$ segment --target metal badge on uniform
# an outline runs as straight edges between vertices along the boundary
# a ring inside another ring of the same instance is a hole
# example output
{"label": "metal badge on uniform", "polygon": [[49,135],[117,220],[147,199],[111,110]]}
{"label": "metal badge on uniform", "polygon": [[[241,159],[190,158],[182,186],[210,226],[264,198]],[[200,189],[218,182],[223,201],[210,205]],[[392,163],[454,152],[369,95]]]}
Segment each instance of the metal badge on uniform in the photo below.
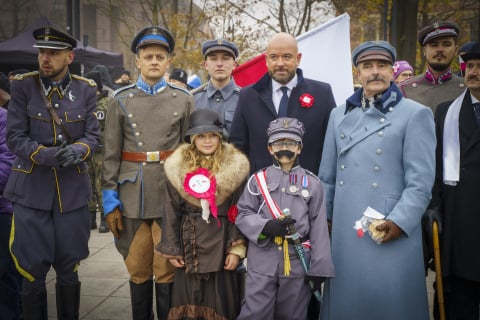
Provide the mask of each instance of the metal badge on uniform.
{"label": "metal badge on uniform", "polygon": [[308,176],[304,175],[302,177],[302,189],[301,193],[304,198],[308,198],[310,194],[309,193],[308,189],[309,183]]}
{"label": "metal badge on uniform", "polygon": [[289,177],[290,186],[289,187],[289,192],[294,193],[296,193],[298,191],[298,187],[296,186],[297,180],[297,175],[295,174],[290,174]]}

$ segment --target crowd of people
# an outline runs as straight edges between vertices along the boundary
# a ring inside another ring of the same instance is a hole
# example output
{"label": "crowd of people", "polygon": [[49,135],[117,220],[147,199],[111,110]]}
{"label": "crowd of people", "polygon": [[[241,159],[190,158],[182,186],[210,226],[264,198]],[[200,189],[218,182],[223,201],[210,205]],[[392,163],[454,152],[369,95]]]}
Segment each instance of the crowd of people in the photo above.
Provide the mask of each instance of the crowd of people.
{"label": "crowd of people", "polygon": [[[352,319],[427,320],[431,312],[436,320],[480,320],[480,260],[474,249],[480,240],[476,227],[480,220],[474,198],[480,181],[480,43],[471,41],[458,50],[460,28],[453,21],[440,21],[419,30],[418,41],[427,63],[425,72],[414,76],[414,65],[399,58],[396,49],[387,41],[364,41],[351,52],[357,89],[344,101],[336,101],[329,83],[305,78],[299,65],[303,56],[293,35],[278,32],[267,43],[265,58],[268,71],[255,83],[241,89],[232,77],[240,51],[235,43],[220,39],[206,40],[201,49],[209,81],[195,89],[185,70],[171,67],[176,40],[167,28],[148,25],[132,39],[131,49],[139,75],[135,81],[127,69],[113,82],[105,66],[97,66],[83,77],[69,73],[77,41],[56,27],[44,26],[32,31],[38,51],[38,71],[12,71],[12,77],[0,73],[0,279],[0,314],[2,319],[48,319],[46,277],[51,268],[55,269],[57,319],[79,319],[80,294],[79,263],[89,255],[88,240],[92,229],[111,233],[128,272],[132,319],[172,319],[284,319],[333,320]],[[426,276],[433,264],[436,274],[434,309],[429,312]],[[451,67],[457,52],[461,70],[455,75]],[[433,254],[434,238],[439,237],[440,254]]]}

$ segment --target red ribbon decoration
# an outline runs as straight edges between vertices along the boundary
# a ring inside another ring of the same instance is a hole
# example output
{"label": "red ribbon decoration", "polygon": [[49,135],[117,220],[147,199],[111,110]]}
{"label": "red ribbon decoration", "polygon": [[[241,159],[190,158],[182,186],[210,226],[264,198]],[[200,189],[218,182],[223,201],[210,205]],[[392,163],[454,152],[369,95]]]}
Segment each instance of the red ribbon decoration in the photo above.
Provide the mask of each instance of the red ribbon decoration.
{"label": "red ribbon decoration", "polygon": [[201,199],[207,200],[210,206],[211,213],[219,224],[220,222],[217,217],[218,215],[218,209],[215,202],[216,202],[215,192],[216,190],[216,181],[215,176],[210,174],[209,170],[203,168],[199,168],[195,171],[186,174],[184,182],[184,191],[196,198]]}
{"label": "red ribbon decoration", "polygon": [[302,107],[306,108],[310,108],[313,106],[314,102],[314,97],[306,92],[299,97],[299,101]]}

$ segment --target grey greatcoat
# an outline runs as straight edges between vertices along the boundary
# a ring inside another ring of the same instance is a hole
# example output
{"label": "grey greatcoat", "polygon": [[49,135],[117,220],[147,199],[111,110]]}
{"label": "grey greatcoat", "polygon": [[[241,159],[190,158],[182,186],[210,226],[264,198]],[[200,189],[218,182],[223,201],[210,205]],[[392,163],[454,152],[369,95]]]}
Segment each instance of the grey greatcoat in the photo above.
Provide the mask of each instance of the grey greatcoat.
{"label": "grey greatcoat", "polygon": [[117,191],[123,207],[123,215],[129,218],[158,218],[163,216],[162,202],[166,191],[166,179],[162,161],[152,162],[131,162],[122,160],[122,151],[135,152],[165,151],[174,149],[183,139],[187,131],[189,123],[189,117],[194,108],[193,97],[180,88],[168,85],[162,88],[160,92],[154,95],[149,95],[133,84],[119,90],[108,109],[105,125],[104,140],[103,189]]}
{"label": "grey greatcoat", "polygon": [[[247,254],[248,266],[245,295],[245,301],[238,319],[262,319],[266,320],[297,319],[305,319],[308,304],[312,295],[308,286],[304,281],[305,272],[292,244],[288,245],[291,267],[290,276],[284,276],[284,252],[282,246],[278,246],[272,238],[258,239],[266,223],[273,218],[265,202],[255,178],[252,176],[238,202],[238,213],[236,225],[249,241]],[[309,275],[321,277],[334,277],[334,272],[332,262],[325,210],[324,193],[321,183],[317,177],[299,166],[295,167],[288,173],[284,172],[279,167],[271,166],[265,169],[268,190],[280,209],[290,208],[292,218],[296,220],[295,226],[301,238],[311,240],[311,250],[305,249],[309,267]],[[307,186],[302,186],[302,177],[308,180]],[[291,183],[290,175],[296,176],[296,183]],[[297,188],[290,188],[293,184]]]}
{"label": "grey greatcoat", "polygon": [[[372,106],[365,111],[361,108],[360,99],[363,89],[357,90],[347,103],[333,110],[329,121],[319,175],[325,187],[328,218],[332,220],[332,253],[336,277],[326,281],[321,316],[321,320],[344,320],[357,319],[380,320],[428,320],[428,307],[422,249],[421,228],[421,218],[430,200],[435,171],[435,137],[433,117],[431,110],[411,100],[403,98],[397,87],[392,84],[389,90],[382,95],[380,106],[385,108],[383,112]],[[353,227],[369,206],[385,215],[405,232],[400,238],[388,243],[378,245],[366,233],[364,237],[358,237]]]}

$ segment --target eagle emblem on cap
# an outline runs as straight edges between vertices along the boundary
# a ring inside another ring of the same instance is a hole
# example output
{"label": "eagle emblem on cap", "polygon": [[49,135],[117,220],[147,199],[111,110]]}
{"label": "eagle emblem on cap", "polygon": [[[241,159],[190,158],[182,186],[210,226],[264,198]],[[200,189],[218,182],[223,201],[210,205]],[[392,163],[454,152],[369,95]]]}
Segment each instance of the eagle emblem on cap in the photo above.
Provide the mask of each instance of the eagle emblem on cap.
{"label": "eagle emblem on cap", "polygon": [[287,129],[290,128],[290,124],[289,123],[290,121],[286,119],[284,119],[283,122],[283,128]]}
{"label": "eagle emblem on cap", "polygon": [[222,39],[218,39],[217,43],[218,45],[222,45],[223,44],[223,40]]}
{"label": "eagle emblem on cap", "polygon": [[438,21],[434,23],[433,26],[434,29],[438,29],[440,26],[439,27],[439,22]]}
{"label": "eagle emblem on cap", "polygon": [[154,34],[159,34],[158,28],[154,28],[156,27],[152,28],[152,29],[151,33]]}

